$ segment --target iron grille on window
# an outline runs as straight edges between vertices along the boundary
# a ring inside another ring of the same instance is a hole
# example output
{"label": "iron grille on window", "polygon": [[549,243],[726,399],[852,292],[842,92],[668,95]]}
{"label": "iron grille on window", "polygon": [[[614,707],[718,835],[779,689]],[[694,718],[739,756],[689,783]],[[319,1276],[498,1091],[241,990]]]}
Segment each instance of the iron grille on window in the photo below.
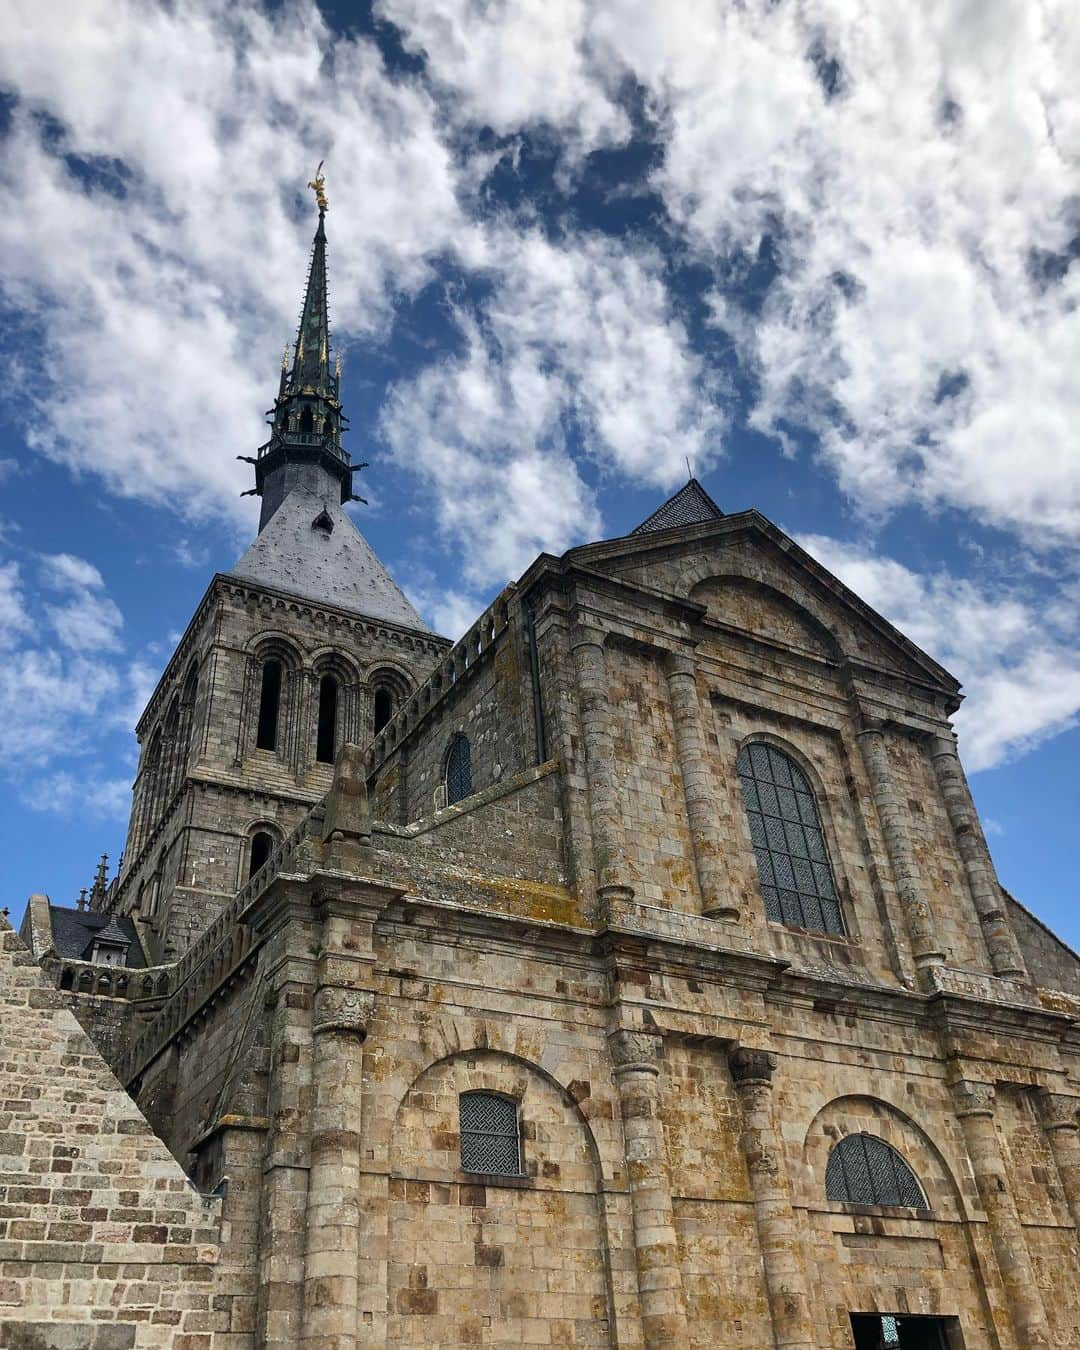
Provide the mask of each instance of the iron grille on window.
{"label": "iron grille on window", "polygon": [[762,743],[752,743],[741,750],[737,765],[766,911],[769,918],[792,926],[842,936],[844,928],[816,803],[810,785],[796,764],[776,748]]}
{"label": "iron grille on window", "polygon": [[472,794],[470,743],[464,735],[459,735],[454,738],[448,753],[446,765],[446,778],[447,804],[453,804]]}
{"label": "iron grille on window", "polygon": [[902,1205],[924,1210],[929,1208],[924,1193],[912,1170],[897,1151],[881,1139],[861,1133],[845,1137],[831,1150],[826,1169],[826,1195],[828,1199],[858,1204]]}
{"label": "iron grille on window", "polygon": [[517,1105],[514,1101],[496,1094],[481,1092],[461,1094],[459,1103],[461,1162],[463,1171],[510,1175],[521,1175],[521,1155]]}

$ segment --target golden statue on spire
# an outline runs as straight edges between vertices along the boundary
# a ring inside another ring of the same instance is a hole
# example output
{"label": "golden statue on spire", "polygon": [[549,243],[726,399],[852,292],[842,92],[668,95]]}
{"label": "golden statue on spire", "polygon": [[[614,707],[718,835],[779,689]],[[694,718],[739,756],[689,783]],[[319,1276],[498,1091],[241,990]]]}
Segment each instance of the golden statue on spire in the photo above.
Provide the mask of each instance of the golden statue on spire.
{"label": "golden statue on spire", "polygon": [[328,202],[325,192],[325,178],[322,172],[324,161],[320,162],[313,179],[306,185],[314,191],[320,215],[328,209]]}

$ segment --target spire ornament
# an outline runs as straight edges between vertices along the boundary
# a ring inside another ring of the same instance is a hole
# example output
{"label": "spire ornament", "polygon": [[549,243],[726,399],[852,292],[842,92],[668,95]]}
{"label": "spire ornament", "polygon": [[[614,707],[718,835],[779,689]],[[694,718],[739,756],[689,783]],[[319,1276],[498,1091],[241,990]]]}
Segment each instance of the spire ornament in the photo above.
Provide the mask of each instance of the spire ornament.
{"label": "spire ornament", "polygon": [[306,185],[314,191],[320,216],[328,210],[328,202],[325,192],[325,178],[322,171],[325,160],[319,162],[319,165],[313,179]]}

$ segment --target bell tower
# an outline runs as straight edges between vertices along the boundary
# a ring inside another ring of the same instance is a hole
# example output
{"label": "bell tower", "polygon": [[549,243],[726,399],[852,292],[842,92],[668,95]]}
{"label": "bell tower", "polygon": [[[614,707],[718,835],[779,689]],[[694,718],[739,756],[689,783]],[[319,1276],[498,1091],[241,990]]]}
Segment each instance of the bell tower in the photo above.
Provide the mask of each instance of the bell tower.
{"label": "bell tower", "polygon": [[271,435],[255,456],[239,455],[253,466],[261,510],[257,537],[230,571],[215,575],[138,723],[140,758],[122,872],[103,904],[134,917],[151,960],[176,960],[329,788],[336,754],[345,742],[363,744],[422,681],[451,644],[430,631],[346,512],[358,468],[341,442],[348,424],[340,400],[340,365],[332,361],[328,309],[325,181],[320,167],[313,180],[318,217],[297,337],[286,353],[269,422]]}

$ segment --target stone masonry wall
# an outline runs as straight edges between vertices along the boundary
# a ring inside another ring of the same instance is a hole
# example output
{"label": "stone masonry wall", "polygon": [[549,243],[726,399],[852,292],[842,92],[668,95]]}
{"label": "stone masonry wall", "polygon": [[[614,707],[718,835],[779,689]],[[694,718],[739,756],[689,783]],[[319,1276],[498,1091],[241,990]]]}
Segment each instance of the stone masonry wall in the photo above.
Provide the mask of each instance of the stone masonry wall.
{"label": "stone masonry wall", "polygon": [[244,1325],[243,1300],[219,1281],[220,1241],[219,1202],[200,1197],[143,1118],[13,932],[0,931],[0,1209],[0,1345],[26,1347],[171,1347],[175,1350],[250,1347],[250,1338],[232,1328]]}

